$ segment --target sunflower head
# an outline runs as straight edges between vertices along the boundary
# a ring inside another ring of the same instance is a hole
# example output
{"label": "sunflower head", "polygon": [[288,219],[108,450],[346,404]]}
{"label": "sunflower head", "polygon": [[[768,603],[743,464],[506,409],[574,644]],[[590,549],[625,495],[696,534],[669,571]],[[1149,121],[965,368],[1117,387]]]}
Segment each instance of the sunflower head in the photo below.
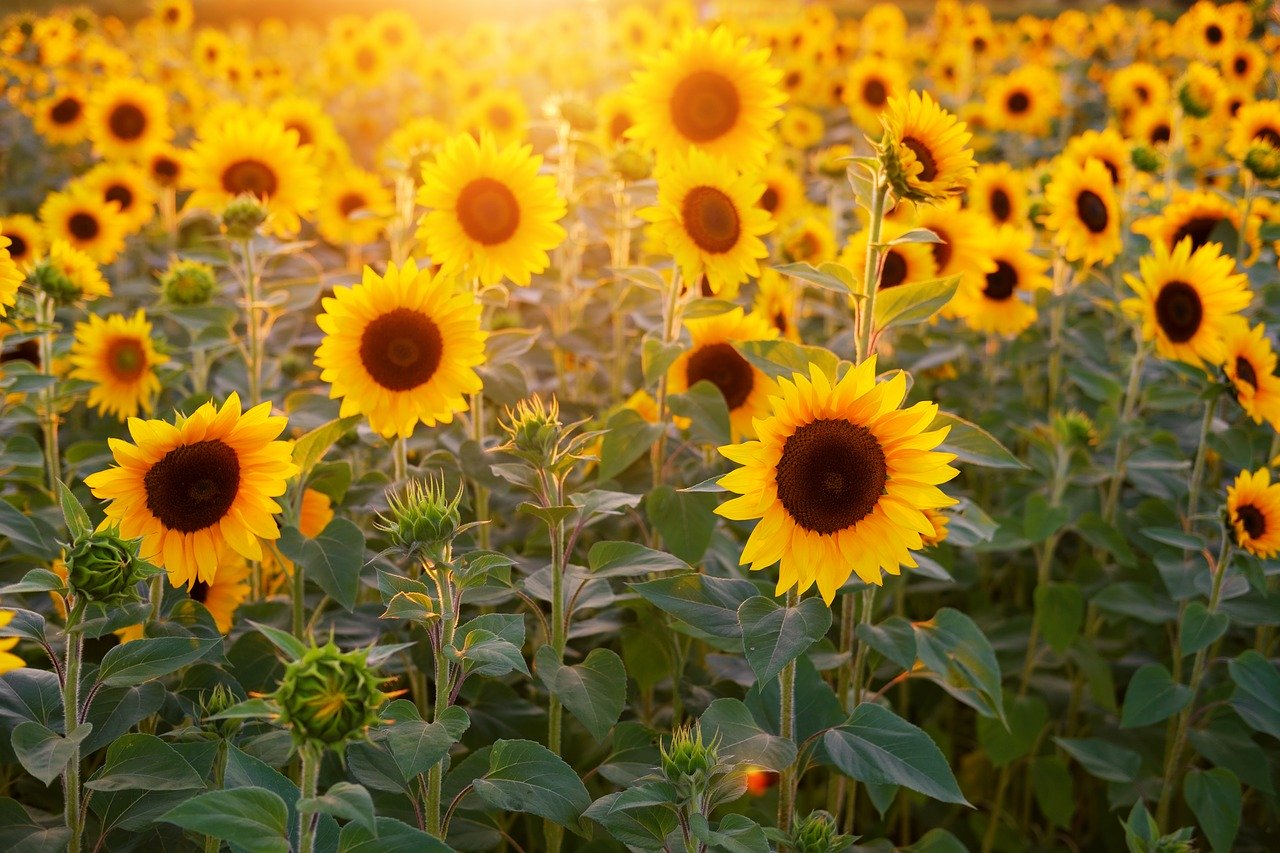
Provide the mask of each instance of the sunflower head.
{"label": "sunflower head", "polygon": [[884,134],[879,146],[880,157],[891,185],[899,198],[922,202],[931,202],[962,194],[972,178],[974,170],[973,152],[966,146],[971,137],[964,124],[940,107],[929,94],[912,91],[902,98],[889,98],[887,110],[881,117]]}
{"label": "sunflower head", "polygon": [[122,539],[117,528],[92,533],[73,542],[65,558],[69,587],[73,593],[87,601],[112,606],[118,606],[141,600],[138,583],[158,572],[156,568],[139,558],[140,539]]}
{"label": "sunflower head", "polygon": [[271,697],[279,708],[278,721],[290,729],[295,744],[301,747],[342,750],[348,742],[364,738],[369,727],[380,722],[377,713],[388,697],[380,688],[388,679],[379,676],[368,663],[368,649],[343,652],[331,641],[323,645],[313,645],[298,659],[288,663],[278,688]]}
{"label": "sunflower head", "polygon": [[378,528],[387,534],[392,544],[408,558],[423,557],[437,561],[444,559],[449,545],[459,531],[460,519],[459,507],[462,495],[462,487],[450,498],[446,491],[443,480],[433,480],[425,482],[414,480],[409,482],[401,495],[388,494],[388,513],[379,516]]}
{"label": "sunflower head", "polygon": [[1254,472],[1242,471],[1227,491],[1225,514],[1235,544],[1249,553],[1264,559],[1270,558],[1280,551],[1280,482],[1272,484],[1269,472],[1265,467]]}

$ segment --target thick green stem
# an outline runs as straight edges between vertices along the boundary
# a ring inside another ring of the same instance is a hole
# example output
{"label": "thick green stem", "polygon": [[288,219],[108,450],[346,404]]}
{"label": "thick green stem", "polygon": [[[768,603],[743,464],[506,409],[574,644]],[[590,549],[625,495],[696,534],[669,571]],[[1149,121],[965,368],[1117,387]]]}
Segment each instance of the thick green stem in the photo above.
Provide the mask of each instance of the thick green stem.
{"label": "thick green stem", "polygon": [[[314,799],[317,795],[318,779],[322,753],[312,745],[303,746],[301,757],[300,800]],[[299,853],[315,853],[315,831],[319,814],[315,812],[305,813],[299,811]]]}
{"label": "thick green stem", "polygon": [[84,606],[83,601],[76,601],[69,614],[66,627],[67,639],[62,695],[64,711],[64,732],[71,751],[63,776],[65,824],[70,834],[67,849],[68,853],[81,853],[83,828],[81,810],[81,758],[79,745],[74,736],[80,724],[80,683],[83,637],[78,629]]}
{"label": "thick green stem", "polygon": [[[779,673],[780,703],[780,735],[783,740],[795,741],[795,715],[794,704],[795,694],[796,660],[792,659]],[[777,826],[782,832],[790,831],[795,805],[795,793],[798,769],[798,759],[794,759],[781,773],[779,787]],[[797,608],[799,601],[799,594],[794,586],[787,592],[786,605],[788,609]]]}

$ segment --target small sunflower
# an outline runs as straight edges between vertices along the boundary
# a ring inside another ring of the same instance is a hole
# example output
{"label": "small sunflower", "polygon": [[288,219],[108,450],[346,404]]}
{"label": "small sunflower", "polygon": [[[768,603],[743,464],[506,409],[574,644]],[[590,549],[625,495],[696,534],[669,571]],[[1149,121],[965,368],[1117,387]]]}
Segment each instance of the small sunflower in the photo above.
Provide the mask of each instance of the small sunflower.
{"label": "small sunflower", "polygon": [[899,198],[931,202],[962,194],[973,177],[974,170],[973,151],[967,147],[971,137],[964,124],[943,109],[926,93],[922,95],[914,90],[902,98],[891,97],[882,119],[884,134],[880,144],[891,185]]}
{"label": "small sunflower", "polygon": [[1276,376],[1277,357],[1262,325],[1257,325],[1251,328],[1243,322],[1233,324],[1224,337],[1225,357],[1223,369],[1234,389],[1235,396],[1244,411],[1258,424],[1265,420],[1275,429],[1280,430],[1280,377]]}
{"label": "small sunflower", "polygon": [[89,393],[88,404],[101,414],[113,416],[122,421],[137,415],[139,410],[149,415],[161,385],[154,368],[164,360],[158,353],[152,339],[152,326],[140,308],[131,319],[118,314],[106,316],[90,315],[87,320],[76,324],[69,360],[72,366],[70,377],[95,383]]}
{"label": "small sunflower", "polygon": [[751,48],[747,39],[735,37],[723,26],[712,31],[694,28],[681,34],[672,46],[647,63],[635,76],[630,90],[635,106],[635,125],[627,131],[631,137],[656,150],[661,158],[684,153],[692,147],[741,165],[761,164],[774,141],[769,130],[781,116],[785,96],[779,87],[781,72],[769,66],[769,50]]}
{"label": "small sunflower", "polygon": [[81,187],[49,194],[40,208],[40,218],[51,241],[64,241],[99,263],[111,263],[125,247],[125,223],[120,213],[119,205]]}
{"label": "small sunflower", "polygon": [[648,229],[655,242],[666,247],[682,270],[686,282],[696,281],[705,274],[712,293],[717,294],[759,273],[758,261],[769,253],[760,237],[773,229],[773,223],[768,213],[757,205],[765,189],[756,178],[739,174],[724,159],[712,157],[698,150],[690,150],[687,156],[673,157],[658,174],[658,205],[640,210],[638,216],[652,223]]}
{"label": "small sunflower", "polygon": [[769,414],[768,397],[774,390],[774,385],[767,375],[754,366],[734,348],[733,343],[775,339],[779,332],[768,321],[755,314],[744,314],[742,307],[715,316],[685,321],[692,340],[690,348],[674,361],[668,373],[668,389],[674,393],[681,393],[703,380],[711,382],[722,393],[729,411],[731,431],[734,438],[754,435],[753,419]]}
{"label": "small sunflower", "polygon": [[986,245],[993,268],[980,277],[972,276],[964,278],[950,306],[970,328],[981,332],[1014,336],[1019,334],[1035,321],[1038,314],[1031,298],[1035,290],[1049,288],[1052,282],[1044,273],[1049,263],[1032,253],[1032,236],[1024,230],[1009,226],[1001,226],[990,237]]}
{"label": "small sunflower", "polygon": [[44,229],[36,219],[26,214],[15,214],[0,218],[0,236],[8,239],[8,252],[11,259],[22,269],[28,269],[43,256],[46,242]]}
{"label": "small sunflower", "polygon": [[1025,175],[1008,164],[1002,163],[984,164],[978,168],[967,195],[967,207],[984,214],[996,225],[1021,225],[1027,221],[1029,214],[1028,188]]}
{"label": "small sunflower", "polygon": [[392,195],[376,174],[354,167],[348,167],[324,182],[316,217],[317,228],[323,238],[334,245],[361,245],[378,241],[393,207]]}
{"label": "small sunflower", "polygon": [[143,539],[141,555],[166,569],[174,585],[192,587],[196,581],[211,582],[217,570],[219,550],[225,543],[247,559],[258,560],[263,556],[259,539],[276,539],[280,534],[273,516],[282,510],[274,499],[285,493],[287,480],[298,471],[291,459],[291,442],[275,440],[286,426],[286,418],[271,416],[269,402],[242,413],[239,397],[234,392],[220,408],[210,401],[174,424],[161,420],[129,419],[129,430],[136,444],[117,439],[109,440],[117,466],[88,476],[85,481],[96,497],[108,501],[105,524],[118,525],[122,537]]}
{"label": "small sunflower", "polygon": [[1060,95],[1062,84],[1054,72],[1042,66],[1029,64],[1022,66],[1006,75],[994,77],[988,82],[985,97],[987,108],[987,122],[990,128],[1038,137],[1047,135],[1051,128],[1051,123],[1060,110]]}
{"label": "small sunflower", "polygon": [[474,369],[485,361],[485,334],[480,327],[480,305],[471,293],[458,291],[451,276],[434,276],[411,260],[399,268],[392,263],[382,277],[366,266],[362,282],[357,287],[335,287],[334,296],[323,299],[324,313],[316,319],[325,336],[316,353],[315,364],[322,369],[321,379],[331,384],[330,398],[342,398],[341,415],[366,414],[374,431],[385,437],[410,436],[419,422],[429,426],[452,422],[454,414],[468,410],[465,395],[479,393],[483,384]]}
{"label": "small sunflower", "polygon": [[1139,262],[1140,276],[1125,276],[1136,297],[1125,301],[1124,308],[1142,319],[1142,334],[1147,341],[1154,340],[1161,356],[1201,367],[1205,361],[1221,365],[1225,358],[1224,337],[1240,319],[1238,313],[1250,304],[1251,296],[1246,277],[1236,272],[1233,258],[1222,254],[1217,243],[1194,248],[1192,240],[1182,239],[1171,251],[1161,243],[1152,244],[1152,254],[1143,257]]}
{"label": "small sunflower", "polygon": [[475,277],[485,284],[493,284],[505,277],[517,284],[528,285],[533,274],[543,272],[550,263],[548,252],[565,240],[566,232],[557,222],[567,212],[564,200],[558,194],[554,178],[537,174],[543,158],[532,154],[531,147],[512,144],[499,148],[492,137],[486,134],[479,141],[463,133],[440,145],[434,161],[424,166],[417,201],[429,210],[420,221],[418,232],[434,262],[441,264],[446,273]]}
{"label": "small sunflower", "polygon": [[88,106],[89,137],[96,151],[103,157],[110,158],[136,159],[153,146],[170,139],[173,132],[168,119],[167,101],[163,89],[136,79],[119,78],[110,80],[91,96]]}
{"label": "small sunflower", "polygon": [[1275,556],[1280,550],[1280,482],[1272,484],[1269,472],[1265,467],[1254,472],[1242,471],[1227,491],[1227,517],[1236,545],[1253,555],[1265,559]]}
{"label": "small sunflower", "polygon": [[301,217],[315,209],[318,186],[317,176],[305,150],[299,147],[296,131],[287,130],[277,121],[255,113],[242,113],[224,121],[204,123],[195,142],[185,155],[184,182],[193,191],[187,203],[191,207],[220,211],[237,196],[250,195],[266,206],[269,213],[267,228],[279,237],[288,237],[298,233]]}
{"label": "small sunflower", "polygon": [[1095,263],[1109,264],[1121,250],[1121,238],[1119,220],[1119,205],[1108,170],[1099,160],[1090,159],[1082,166],[1073,161],[1064,159],[1059,162],[1045,191],[1049,212],[1044,224],[1068,261],[1081,261],[1086,267]]}
{"label": "small sunflower", "polygon": [[828,604],[853,572],[867,584],[882,584],[882,572],[898,574],[902,566],[917,566],[909,551],[920,549],[936,529],[924,512],[955,503],[937,487],[959,473],[949,464],[955,456],[935,450],[949,430],[927,431],[937,412],[937,404],[922,402],[901,410],[908,386],[903,372],[877,385],[874,355],[852,369],[834,385],[818,367],[778,382],[778,393],[770,401],[773,414],[756,422],[758,440],[722,447],[721,454],[742,466],[719,479],[722,486],[740,495],[718,506],[717,513],[733,520],[759,519],[743,550],[740,561],[755,571],[780,562],[777,594],[794,587],[803,592],[815,583]]}

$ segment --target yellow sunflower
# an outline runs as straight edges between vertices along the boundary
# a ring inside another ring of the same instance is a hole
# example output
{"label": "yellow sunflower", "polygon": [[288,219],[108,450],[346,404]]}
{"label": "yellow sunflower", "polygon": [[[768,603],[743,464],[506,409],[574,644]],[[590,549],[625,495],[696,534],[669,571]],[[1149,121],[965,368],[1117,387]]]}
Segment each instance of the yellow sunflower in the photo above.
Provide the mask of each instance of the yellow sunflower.
{"label": "yellow sunflower", "polygon": [[354,167],[346,167],[324,182],[316,217],[317,228],[324,239],[336,245],[361,245],[378,241],[387,221],[393,211],[392,195],[376,174]]}
{"label": "yellow sunflower", "polygon": [[679,35],[672,46],[645,64],[644,70],[636,72],[630,91],[636,108],[635,123],[627,135],[656,150],[661,158],[681,154],[693,147],[743,166],[762,163],[774,140],[769,130],[781,116],[785,97],[779,87],[781,72],[769,66],[769,50],[751,48],[747,39],[735,37],[723,26],[712,31],[694,28]]}
{"label": "yellow sunflower", "polygon": [[1239,160],[1243,160],[1253,145],[1263,143],[1280,152],[1280,100],[1260,100],[1242,106],[1233,120],[1228,149],[1232,156]]}
{"label": "yellow sunflower", "polygon": [[155,212],[156,195],[151,186],[147,172],[142,166],[127,162],[100,163],[76,181],[106,203],[115,203],[119,210],[119,218],[128,234],[136,233],[150,222]]}
{"label": "yellow sunflower", "polygon": [[12,260],[22,269],[28,269],[43,256],[46,240],[43,228],[35,218],[25,214],[15,214],[0,218],[0,236],[8,239],[8,253]]}
{"label": "yellow sunflower", "polygon": [[684,156],[674,156],[658,174],[658,205],[639,210],[639,216],[651,223],[649,230],[651,237],[670,252],[681,269],[687,282],[697,281],[705,274],[712,293],[718,294],[728,287],[738,285],[759,272],[758,260],[767,256],[768,250],[760,237],[773,229],[773,223],[768,213],[757,205],[765,189],[757,178],[738,174],[728,162],[695,149]]}
{"label": "yellow sunflower", "polygon": [[965,124],[943,109],[926,93],[922,95],[914,90],[902,98],[891,97],[882,119],[884,134],[881,143],[890,182],[899,198],[921,201],[935,201],[962,194],[972,179],[974,172],[973,152],[968,146],[971,136],[966,130]]}
{"label": "yellow sunflower", "polygon": [[1194,248],[1191,239],[1182,239],[1171,251],[1159,242],[1152,244],[1152,254],[1143,257],[1139,264],[1140,276],[1125,276],[1136,297],[1124,301],[1124,308],[1141,319],[1144,339],[1155,341],[1160,356],[1200,366],[1205,362],[1223,364],[1225,357],[1224,339],[1234,323],[1241,322],[1238,314],[1250,303],[1251,295],[1246,277],[1236,272],[1233,258],[1222,254],[1217,243]]}
{"label": "yellow sunflower", "polygon": [[40,209],[40,218],[51,241],[64,241],[99,263],[111,263],[125,247],[125,224],[116,201],[109,202],[83,188],[73,188],[67,191],[48,194]]}
{"label": "yellow sunflower", "polygon": [[168,119],[168,108],[163,89],[136,79],[118,78],[105,82],[100,89],[93,93],[88,105],[89,136],[96,152],[105,158],[136,159],[156,144],[170,139],[173,132]]}
{"label": "yellow sunflower", "polygon": [[191,207],[220,211],[240,194],[251,195],[264,204],[270,214],[266,228],[279,237],[295,236],[300,227],[300,218],[315,209],[318,186],[317,176],[305,149],[300,148],[296,131],[286,130],[279,122],[258,114],[243,112],[224,121],[204,123],[193,146],[184,156],[184,183],[193,191],[187,203]]}
{"label": "yellow sunflower", "polygon": [[1086,267],[1095,263],[1107,264],[1114,260],[1121,248],[1118,202],[1109,173],[1100,160],[1090,159],[1082,166],[1071,160],[1061,159],[1044,193],[1050,211],[1044,224],[1067,261],[1081,261]]}
{"label": "yellow sunflower", "polygon": [[1227,491],[1227,516],[1236,544],[1249,553],[1267,560],[1280,551],[1280,482],[1272,484],[1270,473],[1265,467],[1254,472],[1242,471]]}
{"label": "yellow sunflower", "polygon": [[1276,376],[1277,357],[1262,325],[1250,327],[1243,321],[1232,324],[1224,337],[1225,357],[1222,368],[1233,386],[1236,399],[1246,413],[1258,424],[1265,420],[1275,429],[1280,430],[1280,377]]}
{"label": "yellow sunflower", "polygon": [[36,130],[50,143],[56,145],[75,145],[85,140],[88,134],[88,123],[87,100],[85,93],[78,87],[67,86],[56,90],[52,95],[36,103],[33,121]]}
{"label": "yellow sunflower", "polygon": [[901,410],[908,386],[904,372],[883,383],[876,383],[876,360],[874,355],[852,369],[834,385],[818,367],[778,382],[779,393],[770,400],[773,414],[756,422],[758,439],[720,448],[723,455],[742,466],[720,478],[720,485],[740,495],[718,506],[717,513],[733,520],[759,519],[743,550],[740,561],[757,571],[780,561],[777,594],[796,586],[801,593],[815,583],[828,604],[853,572],[867,584],[882,584],[882,571],[898,574],[902,566],[917,566],[909,551],[920,549],[936,529],[924,511],[955,503],[937,487],[959,473],[949,464],[955,456],[935,450],[949,430],[926,431],[937,414],[937,404],[922,402]]}
{"label": "yellow sunflower", "polygon": [[84,480],[96,497],[109,501],[104,524],[118,524],[123,537],[143,537],[141,555],[166,569],[174,585],[192,587],[196,581],[211,582],[217,570],[219,549],[225,544],[249,560],[263,557],[259,539],[278,539],[279,531],[273,516],[282,509],[273,499],[285,493],[287,480],[298,471],[291,459],[291,442],[275,440],[286,426],[286,418],[270,416],[271,403],[264,403],[242,414],[239,396],[233,392],[221,408],[210,402],[173,424],[160,420],[129,419],[129,430],[136,444],[117,439],[109,439],[117,466],[91,475]]}
{"label": "yellow sunflower", "polygon": [[729,411],[731,432],[734,440],[742,436],[754,436],[753,419],[769,414],[768,398],[774,391],[774,385],[768,376],[748,362],[732,345],[738,342],[773,340],[779,333],[766,319],[754,314],[745,314],[742,307],[718,315],[684,322],[692,341],[690,348],[677,358],[668,371],[668,389],[673,393],[682,393],[700,381],[709,381],[722,393]]}
{"label": "yellow sunflower", "polygon": [[950,306],[970,328],[980,332],[1013,336],[1019,334],[1035,321],[1037,313],[1033,300],[1034,291],[1051,287],[1051,280],[1044,274],[1049,263],[1032,253],[1032,236],[1027,231],[1010,226],[1001,226],[988,238],[987,247],[994,268],[982,275],[965,277]]}
{"label": "yellow sunflower", "polygon": [[993,129],[1025,134],[1036,137],[1048,135],[1052,123],[1060,109],[1061,82],[1053,71],[1041,66],[1027,64],[1005,75],[991,78],[986,87],[987,123]]}
{"label": "yellow sunflower", "polygon": [[323,302],[325,312],[316,319],[325,336],[316,353],[315,364],[322,369],[321,379],[331,384],[330,398],[342,398],[341,415],[366,414],[374,431],[385,437],[409,437],[419,422],[429,426],[452,422],[454,414],[468,410],[465,395],[479,393],[483,384],[474,369],[485,361],[485,334],[480,327],[480,305],[471,293],[457,290],[452,276],[434,276],[411,260],[398,268],[390,264],[382,277],[366,266],[362,283],[352,288],[338,286]]}
{"label": "yellow sunflower", "polygon": [[1015,225],[1022,228],[1028,220],[1029,208],[1027,182],[1024,174],[1005,162],[984,165],[978,168],[967,195],[967,207],[985,215],[996,225]]}
{"label": "yellow sunflower", "polygon": [[94,383],[89,393],[88,404],[101,414],[113,416],[122,421],[137,415],[140,409],[144,414],[150,414],[161,385],[154,368],[164,360],[156,350],[152,337],[152,326],[140,308],[131,319],[118,314],[106,316],[90,315],[87,320],[76,324],[69,358],[72,366],[70,377]]}
{"label": "yellow sunflower", "polygon": [[898,63],[875,57],[863,57],[850,65],[842,92],[842,97],[856,125],[866,133],[876,133],[881,129],[880,115],[887,109],[890,98],[904,96],[909,90],[907,71]]}
{"label": "yellow sunflower", "polygon": [[520,285],[528,285],[533,274],[543,272],[551,262],[547,252],[561,243],[567,234],[557,222],[567,212],[564,200],[558,195],[554,178],[537,174],[543,158],[533,155],[530,147],[513,144],[500,148],[487,133],[479,141],[463,133],[440,145],[434,161],[424,166],[418,202],[429,210],[420,221],[418,234],[432,258],[446,273],[478,278],[484,284],[496,283],[505,277]]}
{"label": "yellow sunflower", "polygon": [[8,308],[16,304],[16,299],[18,291],[25,278],[17,263],[12,258],[9,253],[10,239],[0,235],[0,317],[6,317]]}

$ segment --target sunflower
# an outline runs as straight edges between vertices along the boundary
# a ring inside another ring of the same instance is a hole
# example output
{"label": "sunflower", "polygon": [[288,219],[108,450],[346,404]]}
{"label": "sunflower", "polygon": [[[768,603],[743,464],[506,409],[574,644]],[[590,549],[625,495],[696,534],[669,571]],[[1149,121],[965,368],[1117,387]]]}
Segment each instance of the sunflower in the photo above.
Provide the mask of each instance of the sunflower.
{"label": "sunflower", "polygon": [[475,277],[485,284],[496,283],[505,277],[520,285],[528,285],[533,273],[541,273],[550,263],[548,252],[565,239],[565,231],[557,222],[567,212],[564,200],[558,195],[554,178],[537,174],[543,158],[532,154],[531,148],[513,143],[500,149],[488,133],[479,140],[461,133],[441,145],[433,162],[424,166],[418,202],[430,210],[421,218],[418,232],[434,262],[441,264],[446,273]]}
{"label": "sunflower", "polygon": [[84,480],[97,498],[110,501],[103,524],[119,525],[121,535],[128,538],[142,537],[142,557],[165,567],[174,585],[192,587],[196,581],[211,582],[217,570],[219,549],[225,544],[246,558],[258,561],[263,556],[259,539],[277,539],[280,533],[272,516],[282,510],[273,498],[284,494],[287,480],[298,471],[291,459],[291,442],[274,440],[286,427],[286,418],[270,416],[271,403],[264,403],[242,414],[239,396],[233,392],[220,408],[210,401],[174,424],[161,420],[129,419],[129,430],[136,444],[109,439],[117,466],[91,475]]}
{"label": "sunflower", "polygon": [[192,191],[188,206],[220,211],[241,193],[251,195],[264,204],[269,212],[268,229],[281,238],[296,234],[300,227],[300,217],[315,209],[318,184],[317,176],[305,150],[299,147],[296,131],[286,130],[280,123],[259,114],[243,112],[224,121],[204,123],[196,141],[185,155],[184,182]]}
{"label": "sunflower", "polygon": [[125,247],[125,222],[120,213],[118,203],[105,201],[102,197],[83,188],[74,188],[67,191],[48,194],[40,209],[40,218],[51,241],[64,241],[99,263],[111,263]]}
{"label": "sunflower", "polygon": [[721,454],[742,466],[719,479],[722,486],[740,495],[720,505],[716,513],[734,520],[760,519],[742,551],[741,562],[756,570],[781,562],[776,595],[795,586],[802,593],[815,583],[828,605],[853,572],[867,584],[882,584],[882,570],[897,575],[901,566],[917,566],[909,551],[924,547],[922,536],[932,536],[936,528],[923,512],[955,503],[937,487],[959,473],[948,464],[955,456],[934,450],[947,435],[947,428],[926,431],[937,414],[937,404],[922,402],[900,410],[908,386],[903,372],[877,385],[875,355],[850,370],[835,384],[814,364],[808,373],[778,380],[778,394],[769,400],[773,414],[756,422],[758,440],[721,447]]}
{"label": "sunflower", "polygon": [[1018,335],[1035,321],[1037,312],[1030,298],[1035,290],[1049,288],[1052,284],[1044,272],[1049,264],[1031,251],[1032,234],[1012,226],[1000,226],[987,241],[987,250],[994,268],[980,276],[969,276],[962,280],[961,285],[951,303],[951,308],[974,330],[991,334]]}
{"label": "sunflower", "polygon": [[1027,221],[1029,213],[1027,182],[1025,175],[1008,164],[1002,163],[984,164],[978,168],[967,195],[969,208],[985,215],[996,225],[1021,225]]}
{"label": "sunflower", "polygon": [[1239,160],[1243,160],[1253,145],[1261,142],[1280,152],[1280,100],[1261,100],[1241,106],[1232,123],[1228,149],[1232,156]]}
{"label": "sunflower", "polygon": [[8,308],[16,304],[17,293],[25,278],[17,263],[12,258],[9,251],[10,241],[7,237],[0,236],[0,317],[6,317]]}
{"label": "sunflower", "polygon": [[1049,133],[1052,120],[1060,110],[1060,93],[1062,85],[1054,72],[1044,67],[1028,64],[1020,67],[1006,75],[993,77],[986,86],[987,122],[992,129],[1043,137]]}
{"label": "sunflower", "polygon": [[774,142],[769,128],[783,115],[779,108],[785,97],[778,85],[782,73],[770,66],[768,49],[753,49],[746,38],[736,38],[722,26],[712,31],[694,28],[679,35],[673,45],[636,72],[630,90],[636,108],[636,122],[627,135],[656,150],[661,158],[684,153],[693,147],[743,166],[761,164]]}
{"label": "sunflower", "polygon": [[100,163],[76,181],[106,203],[115,203],[119,210],[119,218],[127,234],[136,233],[149,223],[154,215],[156,199],[146,171],[143,167],[128,162]]}
{"label": "sunflower", "polygon": [[764,189],[758,201],[759,206],[770,214],[774,221],[780,223],[788,222],[802,209],[806,200],[804,183],[794,170],[783,162],[771,161],[762,174]]}
{"label": "sunflower", "polygon": [[87,97],[79,87],[67,86],[57,90],[50,96],[36,103],[33,121],[36,130],[50,143],[56,145],[75,145],[85,140],[88,135]]}
{"label": "sunflower", "polygon": [[1099,160],[1089,159],[1082,167],[1074,161],[1064,159],[1059,162],[1045,191],[1049,212],[1044,224],[1068,261],[1081,261],[1086,267],[1096,263],[1109,264],[1122,249],[1119,221],[1119,206],[1110,176],[1105,166]]}
{"label": "sunflower", "polygon": [[705,274],[710,291],[717,295],[759,273],[758,260],[769,254],[760,237],[774,227],[768,212],[757,206],[765,188],[753,177],[738,174],[728,162],[695,149],[673,158],[658,173],[658,205],[639,210],[639,216],[650,222],[649,235],[673,256],[688,282],[697,281]]}
{"label": "sunflower", "polygon": [[769,322],[756,314],[746,314],[740,306],[730,311],[710,317],[685,321],[692,340],[691,347],[672,363],[667,376],[668,389],[673,393],[681,393],[703,380],[712,382],[724,397],[729,412],[731,432],[735,440],[741,436],[754,436],[753,419],[767,416],[769,412],[768,398],[775,386],[768,376],[748,362],[734,347],[734,343],[776,339],[779,331]]}
{"label": "sunflower", "polygon": [[1088,160],[1097,160],[1106,168],[1112,184],[1121,193],[1127,185],[1132,167],[1130,147],[1119,133],[1109,128],[1102,131],[1088,130],[1070,139],[1062,153],[1062,159],[1072,161],[1083,167]]}
{"label": "sunflower", "polygon": [[469,103],[459,119],[459,127],[478,139],[486,134],[491,134],[499,147],[522,141],[527,134],[529,123],[529,113],[520,94],[514,90],[487,88],[480,96]]}
{"label": "sunflower", "polygon": [[14,214],[6,217],[0,217],[0,236],[9,239],[7,247],[10,258],[22,269],[28,269],[43,255],[46,241],[43,228],[35,218],[25,214]]}
{"label": "sunflower", "polygon": [[1219,245],[1211,244],[1196,248],[1191,240],[1183,239],[1171,250],[1159,242],[1152,244],[1152,253],[1140,259],[1140,276],[1125,276],[1136,297],[1123,302],[1125,309],[1141,318],[1144,340],[1154,340],[1161,356],[1200,366],[1206,361],[1212,364],[1223,364],[1225,357],[1224,339],[1233,324],[1241,321],[1237,314],[1250,303],[1251,295],[1246,277],[1236,272],[1233,258],[1222,254]]}
{"label": "sunflower", "polygon": [[918,201],[935,201],[962,194],[973,177],[974,171],[973,151],[967,147],[971,137],[964,124],[943,109],[926,93],[922,95],[914,90],[902,98],[891,97],[881,118],[885,132],[880,144],[890,181],[898,197]]}
{"label": "sunflower", "polygon": [[1245,322],[1233,323],[1224,337],[1225,355],[1223,369],[1234,389],[1236,399],[1246,413],[1258,424],[1265,420],[1275,429],[1280,430],[1280,377],[1276,376],[1277,357],[1261,323],[1251,328]]}
{"label": "sunflower", "polygon": [[354,167],[348,167],[324,182],[316,217],[317,228],[324,239],[336,245],[361,245],[375,242],[381,235],[386,222],[392,213],[393,203],[391,194],[376,174]]}
{"label": "sunflower", "polygon": [[1280,550],[1280,482],[1272,484],[1269,470],[1262,468],[1255,472],[1242,471],[1227,491],[1227,515],[1236,545],[1253,555],[1265,559],[1272,557]]}
{"label": "sunflower", "polygon": [[90,315],[87,320],[76,324],[69,358],[72,366],[70,377],[94,383],[89,393],[88,404],[101,414],[113,416],[122,421],[136,416],[140,410],[149,415],[161,385],[154,368],[164,360],[158,353],[152,339],[152,326],[140,308],[131,319],[118,314],[106,316]]}
{"label": "sunflower", "polygon": [[887,109],[890,98],[904,96],[908,90],[908,73],[899,63],[874,57],[864,57],[850,64],[842,93],[842,97],[856,125],[867,133],[876,133],[881,127],[880,115]]}
{"label": "sunflower", "polygon": [[159,87],[135,79],[120,78],[110,80],[91,96],[88,106],[89,136],[96,152],[105,158],[119,158],[134,159],[158,143],[169,140],[172,136],[165,95]]}
{"label": "sunflower", "polygon": [[471,293],[458,291],[449,275],[432,276],[426,268],[420,272],[412,259],[398,268],[392,263],[382,277],[366,266],[362,282],[353,288],[335,287],[334,296],[323,299],[324,313],[316,319],[325,336],[316,353],[315,364],[322,369],[321,380],[331,383],[330,398],[342,398],[341,415],[366,414],[374,431],[385,437],[410,436],[419,421],[429,427],[452,422],[454,414],[468,410],[465,395],[479,393],[483,384],[473,368],[483,363],[485,334],[480,327],[480,305]]}
{"label": "sunflower", "polygon": [[[932,248],[933,244],[912,242],[887,245],[882,253],[880,275],[877,287],[882,290],[903,285],[923,282],[937,277],[937,264]],[[869,231],[864,229],[852,235],[838,261],[854,273],[855,278],[861,280],[866,266],[867,246]],[[881,236],[883,244],[887,244],[911,230],[910,223],[894,220],[885,220]]]}
{"label": "sunflower", "polygon": [[796,292],[791,279],[770,268],[763,269],[757,282],[757,291],[752,306],[752,314],[764,319],[776,329],[778,337],[798,343],[801,339],[796,320],[798,301]]}

